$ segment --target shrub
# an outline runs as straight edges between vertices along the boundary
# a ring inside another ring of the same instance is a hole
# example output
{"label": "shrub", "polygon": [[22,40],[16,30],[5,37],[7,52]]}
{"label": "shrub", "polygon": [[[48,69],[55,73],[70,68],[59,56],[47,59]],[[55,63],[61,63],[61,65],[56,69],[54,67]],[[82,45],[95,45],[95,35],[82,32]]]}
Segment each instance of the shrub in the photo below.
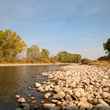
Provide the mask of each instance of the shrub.
{"label": "shrub", "polygon": [[91,64],[92,60],[85,58],[81,60],[81,64]]}

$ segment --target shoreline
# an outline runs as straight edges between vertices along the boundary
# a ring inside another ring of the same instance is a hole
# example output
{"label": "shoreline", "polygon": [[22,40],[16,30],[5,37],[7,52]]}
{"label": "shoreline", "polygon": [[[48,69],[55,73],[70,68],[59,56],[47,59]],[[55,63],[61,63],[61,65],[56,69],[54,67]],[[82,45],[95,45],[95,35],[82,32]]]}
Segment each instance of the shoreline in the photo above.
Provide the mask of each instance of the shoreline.
{"label": "shoreline", "polygon": [[44,66],[57,65],[55,66],[60,65],[58,66],[63,65],[68,65],[70,63],[37,63],[39,64],[35,63],[26,63],[22,64],[16,63],[8,63],[10,64],[6,63],[8,64],[3,63],[5,64],[0,64],[0,68],[1,67],[7,66],[5,67],[12,66]]}
{"label": "shoreline", "polygon": [[[108,71],[105,71],[101,68],[96,67],[92,65],[81,65],[75,64],[77,65],[69,65],[62,67],[61,66],[61,70],[54,71],[50,71],[42,73],[43,76],[47,76],[48,77],[47,81],[39,82],[40,81],[35,81],[33,85],[32,91],[35,90],[35,91],[40,93],[43,94],[42,100],[38,104],[38,100],[36,96],[27,96],[27,97],[16,94],[17,109],[18,108],[20,108],[20,106],[28,107],[29,109],[27,110],[31,110],[31,107],[40,110],[84,110],[106,110],[110,110],[110,92],[109,94],[110,88],[110,81],[109,77],[110,69],[109,67]],[[27,101],[30,100],[30,102]],[[22,104],[26,103],[25,104],[25,105]]]}

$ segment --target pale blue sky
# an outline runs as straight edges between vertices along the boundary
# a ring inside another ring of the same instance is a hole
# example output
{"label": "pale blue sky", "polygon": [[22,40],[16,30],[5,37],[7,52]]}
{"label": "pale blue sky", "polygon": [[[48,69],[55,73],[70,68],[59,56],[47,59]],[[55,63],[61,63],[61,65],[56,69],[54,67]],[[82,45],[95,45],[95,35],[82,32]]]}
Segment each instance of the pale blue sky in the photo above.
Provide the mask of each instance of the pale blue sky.
{"label": "pale blue sky", "polygon": [[65,50],[70,51],[76,53],[81,53],[84,57],[95,58],[104,55],[102,44],[110,35],[110,0],[0,0],[0,29],[9,28],[15,31],[22,36],[25,41],[26,41],[28,45],[37,44],[41,47],[44,47],[49,49],[52,55],[58,51]]}

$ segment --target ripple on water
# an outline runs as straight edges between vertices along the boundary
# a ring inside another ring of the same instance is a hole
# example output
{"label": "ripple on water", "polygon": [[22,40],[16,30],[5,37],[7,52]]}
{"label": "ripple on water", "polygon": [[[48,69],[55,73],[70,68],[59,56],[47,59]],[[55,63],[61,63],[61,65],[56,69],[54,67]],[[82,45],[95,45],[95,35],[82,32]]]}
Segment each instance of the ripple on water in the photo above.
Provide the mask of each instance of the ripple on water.
{"label": "ripple on water", "polygon": [[32,95],[39,99],[39,100],[43,97],[39,94],[41,93],[35,92],[36,91],[29,88],[30,87],[34,84],[35,81],[40,82],[41,82],[47,79],[48,78],[43,76],[39,73],[51,70],[54,70],[60,67],[58,66],[52,65],[50,66],[22,66],[14,67],[16,66],[12,67],[11,66],[9,67],[0,67],[0,110],[5,110],[6,107],[6,110],[15,110],[15,95],[18,94],[25,96]]}

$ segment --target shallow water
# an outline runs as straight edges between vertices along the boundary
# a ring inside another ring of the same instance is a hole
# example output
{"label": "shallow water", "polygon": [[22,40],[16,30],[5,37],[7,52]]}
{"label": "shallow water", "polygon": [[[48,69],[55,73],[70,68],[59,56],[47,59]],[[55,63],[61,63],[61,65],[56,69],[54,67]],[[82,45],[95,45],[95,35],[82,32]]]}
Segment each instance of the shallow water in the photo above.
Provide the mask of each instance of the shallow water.
{"label": "shallow water", "polygon": [[41,82],[47,79],[47,78],[41,75],[40,73],[43,72],[47,71],[52,70],[58,69],[60,67],[57,65],[58,66],[54,65],[49,66],[51,65],[47,66],[25,66],[9,67],[0,67],[0,110],[15,110],[16,106],[15,97],[16,94],[19,94],[25,96],[29,95],[33,95],[39,98],[40,100],[40,96],[39,94],[35,92],[30,89],[28,88],[33,85],[35,81],[37,81]]}

